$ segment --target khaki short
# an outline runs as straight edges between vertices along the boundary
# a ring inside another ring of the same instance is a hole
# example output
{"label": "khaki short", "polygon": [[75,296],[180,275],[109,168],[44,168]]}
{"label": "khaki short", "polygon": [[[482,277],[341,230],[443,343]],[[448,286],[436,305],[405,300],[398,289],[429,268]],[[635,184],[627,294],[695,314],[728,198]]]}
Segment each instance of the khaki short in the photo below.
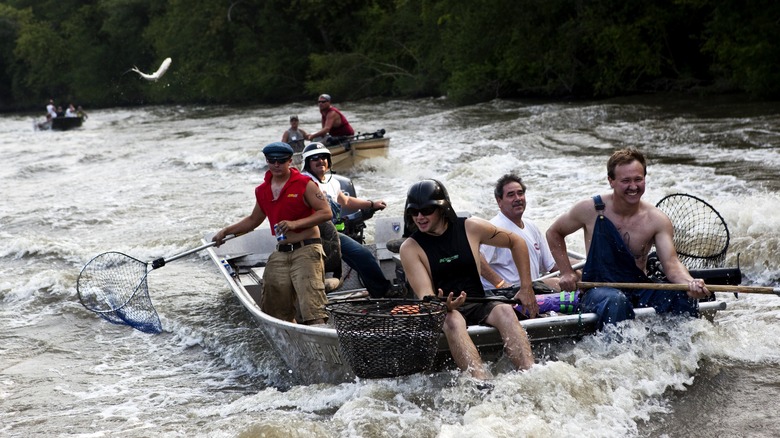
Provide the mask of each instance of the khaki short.
{"label": "khaki short", "polygon": [[327,313],[324,308],[327,302],[327,298],[325,294],[323,261],[324,257],[322,244],[310,244],[289,252],[275,251],[270,255],[263,274],[264,288],[260,304],[262,311],[281,320],[304,322],[319,319],[327,319]]}

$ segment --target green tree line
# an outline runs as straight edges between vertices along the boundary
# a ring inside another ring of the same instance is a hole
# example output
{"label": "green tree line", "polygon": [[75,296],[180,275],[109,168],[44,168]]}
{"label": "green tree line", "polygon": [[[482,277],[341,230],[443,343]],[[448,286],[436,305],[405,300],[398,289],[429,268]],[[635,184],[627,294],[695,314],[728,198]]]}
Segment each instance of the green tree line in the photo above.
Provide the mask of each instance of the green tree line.
{"label": "green tree line", "polygon": [[[0,111],[39,108],[50,98],[97,107],[167,103],[274,103],[296,101],[328,92],[341,101],[371,97],[397,97],[446,96],[456,103],[470,103],[498,98],[599,98],[658,91],[680,91],[706,93],[745,93],[762,99],[780,97],[780,2],[771,0],[235,0],[7,0],[0,2]],[[146,82],[128,70],[134,66],[149,74],[168,56],[174,63],[159,82]]]}

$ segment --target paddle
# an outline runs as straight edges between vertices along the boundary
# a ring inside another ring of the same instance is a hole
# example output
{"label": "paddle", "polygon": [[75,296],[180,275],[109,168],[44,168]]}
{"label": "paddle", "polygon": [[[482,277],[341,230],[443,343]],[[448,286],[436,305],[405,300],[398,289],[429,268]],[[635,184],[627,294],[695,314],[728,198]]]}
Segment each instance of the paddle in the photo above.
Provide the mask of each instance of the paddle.
{"label": "paddle", "polygon": [[[117,324],[126,324],[141,331],[158,334],[162,329],[158,316],[149,298],[146,280],[149,272],[164,266],[169,262],[177,260],[191,254],[216,245],[215,241],[167,258],[159,258],[150,262],[144,262],[122,253],[113,251],[102,253],[90,260],[82,269],[77,280],[77,290],[80,301],[85,308],[98,314],[110,322]],[[237,236],[236,235],[225,236],[224,242]]]}
{"label": "paddle", "polygon": [[[610,287],[622,289],[640,289],[684,291],[689,289],[687,284],[664,283],[621,283],[599,282],[578,282],[577,285],[580,290],[598,287]],[[774,294],[780,296],[780,287],[742,286],[716,285],[707,285],[708,289],[713,292],[734,292],[766,294]]]}

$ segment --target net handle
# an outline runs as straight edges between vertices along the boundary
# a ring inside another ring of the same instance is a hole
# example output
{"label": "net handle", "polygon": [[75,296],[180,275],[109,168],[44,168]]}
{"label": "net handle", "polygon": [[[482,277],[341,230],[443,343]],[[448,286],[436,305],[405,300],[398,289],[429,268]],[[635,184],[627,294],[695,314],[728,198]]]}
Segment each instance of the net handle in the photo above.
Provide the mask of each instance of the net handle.
{"label": "net handle", "polygon": [[[189,255],[214,246],[217,245],[217,242],[211,242],[175,255],[168,258],[159,258],[151,262],[152,270],[160,268],[166,265],[168,263],[180,259]],[[236,237],[240,236],[242,234],[230,234],[232,235],[224,236],[223,243],[227,241]]]}

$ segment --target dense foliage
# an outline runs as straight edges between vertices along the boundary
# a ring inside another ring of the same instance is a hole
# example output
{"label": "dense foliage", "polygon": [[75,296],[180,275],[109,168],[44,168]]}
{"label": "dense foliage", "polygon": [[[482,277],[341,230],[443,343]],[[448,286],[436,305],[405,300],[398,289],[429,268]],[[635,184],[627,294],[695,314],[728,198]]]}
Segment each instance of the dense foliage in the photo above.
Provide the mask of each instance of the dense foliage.
{"label": "dense foliage", "polygon": [[[156,103],[269,103],[307,99],[326,91],[341,101],[374,96],[390,97],[447,96],[457,103],[481,101],[498,97],[595,98],[651,91],[741,92],[762,98],[778,98],[780,87],[780,2],[763,0],[255,0],[7,0],[0,3],[0,110],[41,107],[49,97],[96,107]],[[151,74],[167,56],[174,60],[170,69],[159,82],[146,82],[128,70],[134,65]]]}

